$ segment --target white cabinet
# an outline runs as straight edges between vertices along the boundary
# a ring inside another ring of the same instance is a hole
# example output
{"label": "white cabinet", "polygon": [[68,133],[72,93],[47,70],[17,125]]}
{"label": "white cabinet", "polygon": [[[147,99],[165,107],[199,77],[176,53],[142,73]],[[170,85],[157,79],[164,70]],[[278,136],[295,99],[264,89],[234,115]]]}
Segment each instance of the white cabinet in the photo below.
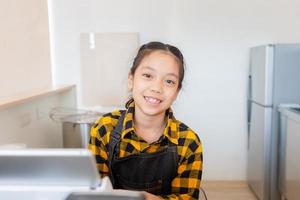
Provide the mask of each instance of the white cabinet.
{"label": "white cabinet", "polygon": [[281,114],[281,120],[280,124],[281,128],[280,137],[280,154],[279,181],[279,185],[281,192],[282,196],[286,199],[291,200],[298,200],[300,197],[300,147],[300,108],[293,108],[281,107],[279,110]]}

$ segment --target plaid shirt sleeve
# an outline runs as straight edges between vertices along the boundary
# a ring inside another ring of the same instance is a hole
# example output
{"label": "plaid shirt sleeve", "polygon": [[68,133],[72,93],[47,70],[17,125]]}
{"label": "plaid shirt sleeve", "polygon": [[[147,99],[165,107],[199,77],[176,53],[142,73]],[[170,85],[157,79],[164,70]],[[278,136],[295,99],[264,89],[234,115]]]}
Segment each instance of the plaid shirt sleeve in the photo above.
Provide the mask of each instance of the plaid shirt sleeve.
{"label": "plaid shirt sleeve", "polygon": [[159,196],[164,199],[192,199],[198,200],[199,196],[199,192],[202,174],[202,163],[203,159],[202,154],[202,146],[200,141],[198,137],[191,129],[187,128],[186,130],[180,132],[180,137],[178,141],[178,152],[180,157],[180,161],[178,167],[177,173],[177,177],[174,178],[172,182],[172,195]]}
{"label": "plaid shirt sleeve", "polygon": [[114,118],[112,113],[105,115],[98,119],[95,124],[91,129],[90,136],[89,148],[93,155],[95,156],[98,170],[101,176],[102,177],[107,176],[109,175],[108,160],[108,152],[109,140],[110,132],[112,131],[113,127],[117,122]]}

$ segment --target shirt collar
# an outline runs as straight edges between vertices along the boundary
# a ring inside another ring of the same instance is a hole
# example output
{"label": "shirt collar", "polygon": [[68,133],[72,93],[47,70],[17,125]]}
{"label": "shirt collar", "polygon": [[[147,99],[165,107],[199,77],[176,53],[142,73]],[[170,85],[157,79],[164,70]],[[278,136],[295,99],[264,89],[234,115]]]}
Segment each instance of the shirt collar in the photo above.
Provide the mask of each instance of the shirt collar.
{"label": "shirt collar", "polygon": [[[177,145],[179,136],[178,126],[176,122],[176,120],[173,114],[173,112],[171,108],[170,108],[166,111],[167,119],[167,123],[165,128],[163,134],[168,140]],[[122,136],[121,134],[122,139],[129,134],[135,133],[133,115],[134,117],[134,109],[135,105],[133,100],[128,106],[126,111],[124,120],[123,127]]]}

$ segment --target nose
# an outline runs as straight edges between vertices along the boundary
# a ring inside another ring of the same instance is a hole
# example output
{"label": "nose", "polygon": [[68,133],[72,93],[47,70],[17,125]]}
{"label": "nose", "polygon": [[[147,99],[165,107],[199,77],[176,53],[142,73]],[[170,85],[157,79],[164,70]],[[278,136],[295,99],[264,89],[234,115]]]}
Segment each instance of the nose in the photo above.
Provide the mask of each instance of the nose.
{"label": "nose", "polygon": [[158,93],[162,93],[162,85],[161,81],[157,80],[158,81],[153,82],[150,89],[152,91],[150,92]]}

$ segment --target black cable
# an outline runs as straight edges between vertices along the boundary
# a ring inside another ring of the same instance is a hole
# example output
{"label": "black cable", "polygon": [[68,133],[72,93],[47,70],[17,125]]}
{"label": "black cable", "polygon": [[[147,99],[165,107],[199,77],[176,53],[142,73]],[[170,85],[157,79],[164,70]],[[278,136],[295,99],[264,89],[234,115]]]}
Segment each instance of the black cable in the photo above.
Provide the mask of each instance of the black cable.
{"label": "black cable", "polygon": [[207,196],[204,189],[201,187],[200,188],[200,189],[204,195],[205,199],[206,200],[208,200]]}

